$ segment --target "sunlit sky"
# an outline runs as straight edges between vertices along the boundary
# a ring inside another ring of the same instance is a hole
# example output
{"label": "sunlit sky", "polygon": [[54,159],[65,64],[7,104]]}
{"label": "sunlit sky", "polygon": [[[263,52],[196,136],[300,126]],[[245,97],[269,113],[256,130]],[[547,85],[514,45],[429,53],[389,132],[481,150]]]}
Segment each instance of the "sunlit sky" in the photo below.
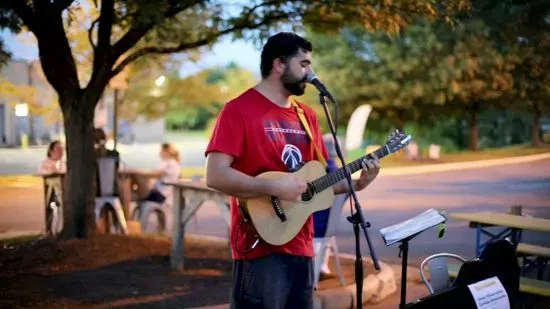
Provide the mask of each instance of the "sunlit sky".
{"label": "sunlit sky", "polygon": [[[251,43],[240,40],[233,42],[230,36],[222,38],[213,48],[212,51],[204,54],[198,63],[184,63],[180,69],[180,75],[186,76],[197,72],[205,68],[220,65],[225,65],[232,61],[254,73],[259,76],[260,50]],[[14,35],[7,31],[2,31],[0,34],[4,40],[8,49],[12,52],[13,59],[24,59],[29,60],[38,58],[38,52],[36,44],[31,45],[27,42],[23,42]]]}

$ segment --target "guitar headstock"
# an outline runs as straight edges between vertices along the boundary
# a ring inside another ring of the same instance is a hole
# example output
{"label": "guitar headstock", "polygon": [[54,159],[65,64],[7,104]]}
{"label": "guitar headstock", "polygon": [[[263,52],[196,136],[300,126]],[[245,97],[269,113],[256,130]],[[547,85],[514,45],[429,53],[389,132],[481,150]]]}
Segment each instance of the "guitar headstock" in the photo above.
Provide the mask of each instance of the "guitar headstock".
{"label": "guitar headstock", "polygon": [[404,132],[399,130],[395,130],[395,131],[391,133],[387,140],[386,145],[387,148],[390,153],[394,153],[397,152],[405,147],[409,144],[412,139],[412,137]]}

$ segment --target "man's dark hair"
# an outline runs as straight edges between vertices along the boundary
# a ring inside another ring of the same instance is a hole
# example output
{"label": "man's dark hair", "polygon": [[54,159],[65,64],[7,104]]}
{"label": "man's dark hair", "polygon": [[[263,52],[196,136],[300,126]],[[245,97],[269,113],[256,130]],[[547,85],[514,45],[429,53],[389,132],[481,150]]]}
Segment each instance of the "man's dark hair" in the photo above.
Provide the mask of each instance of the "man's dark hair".
{"label": "man's dark hair", "polygon": [[262,77],[265,78],[269,75],[272,69],[274,59],[280,58],[285,62],[296,55],[300,49],[310,52],[312,51],[312,43],[304,38],[294,33],[288,32],[281,32],[270,37],[263,47],[261,55],[261,61],[260,68]]}

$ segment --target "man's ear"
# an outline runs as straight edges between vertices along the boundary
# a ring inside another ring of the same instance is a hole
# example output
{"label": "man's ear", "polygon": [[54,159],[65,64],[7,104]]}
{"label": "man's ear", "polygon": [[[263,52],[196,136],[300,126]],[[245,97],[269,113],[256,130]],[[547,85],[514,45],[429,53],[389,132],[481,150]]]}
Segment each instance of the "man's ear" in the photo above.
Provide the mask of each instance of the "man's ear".
{"label": "man's ear", "polygon": [[278,74],[283,74],[284,70],[285,72],[286,64],[284,60],[280,58],[276,58],[273,62],[273,71]]}

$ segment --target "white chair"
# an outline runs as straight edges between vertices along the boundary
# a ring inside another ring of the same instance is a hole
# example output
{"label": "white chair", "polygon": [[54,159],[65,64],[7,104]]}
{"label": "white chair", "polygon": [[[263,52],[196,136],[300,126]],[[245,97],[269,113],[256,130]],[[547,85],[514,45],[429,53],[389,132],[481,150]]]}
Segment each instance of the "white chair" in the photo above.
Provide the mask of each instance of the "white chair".
{"label": "white chair", "polygon": [[166,218],[165,209],[163,208],[163,204],[151,201],[142,201],[138,203],[137,207],[134,211],[133,218],[139,220],[142,232],[146,231],[149,220],[150,213],[155,213],[157,217],[158,227],[158,231],[166,231]]}
{"label": "white chair", "polygon": [[[423,260],[420,266],[420,273],[422,280],[431,294],[432,294],[448,289],[452,283],[450,279],[449,272],[449,266],[447,262],[448,258],[460,261],[462,263],[466,262],[466,259],[458,255],[449,253],[438,253],[440,254],[435,254],[428,257]],[[426,278],[426,274],[424,272],[425,265],[427,264],[430,277],[429,282]]]}
{"label": "white chair", "polygon": [[412,160],[419,160],[420,158],[420,149],[418,144],[414,142],[412,142],[404,149],[406,149],[407,159]]}
{"label": "white chair", "polygon": [[116,165],[117,158],[113,157],[102,157],[97,159],[98,176],[99,190],[98,195],[95,199],[95,213],[96,221],[98,223],[104,213],[108,217],[110,214],[113,218],[112,227],[110,222],[107,223],[109,229],[114,228],[115,232],[126,235],[128,235],[128,231],[125,217],[121,202],[115,191],[116,181]]}
{"label": "white chair", "polygon": [[314,245],[314,252],[315,256],[314,261],[314,286],[317,286],[320,276],[321,267],[326,258],[327,251],[330,251],[331,255],[335,258],[336,268],[337,273],[342,286],[345,286],[345,281],[340,263],[338,249],[335,236],[343,207],[350,195],[348,194],[340,194],[335,196],[335,198],[329,212],[329,216],[324,237],[315,237],[313,241]]}
{"label": "white chair", "polygon": [[[171,213],[166,214],[166,208],[165,203],[172,203],[172,201],[165,201],[164,203],[160,203],[151,201],[140,201],[132,213],[132,219],[138,219],[140,222],[142,232],[145,232],[148,224],[150,214],[152,213],[156,214],[157,218],[158,226],[159,224],[158,231],[161,232],[170,233],[166,228],[173,228],[173,223],[171,227],[167,227],[168,221],[167,215],[171,215]],[[201,181],[202,176],[198,175],[194,175],[191,177],[191,181]],[[195,226],[198,226],[197,216],[193,216],[195,217]]]}
{"label": "white chair", "polygon": [[428,158],[430,159],[437,160],[440,158],[441,146],[439,145],[434,144],[430,144],[429,146],[428,153]]}

